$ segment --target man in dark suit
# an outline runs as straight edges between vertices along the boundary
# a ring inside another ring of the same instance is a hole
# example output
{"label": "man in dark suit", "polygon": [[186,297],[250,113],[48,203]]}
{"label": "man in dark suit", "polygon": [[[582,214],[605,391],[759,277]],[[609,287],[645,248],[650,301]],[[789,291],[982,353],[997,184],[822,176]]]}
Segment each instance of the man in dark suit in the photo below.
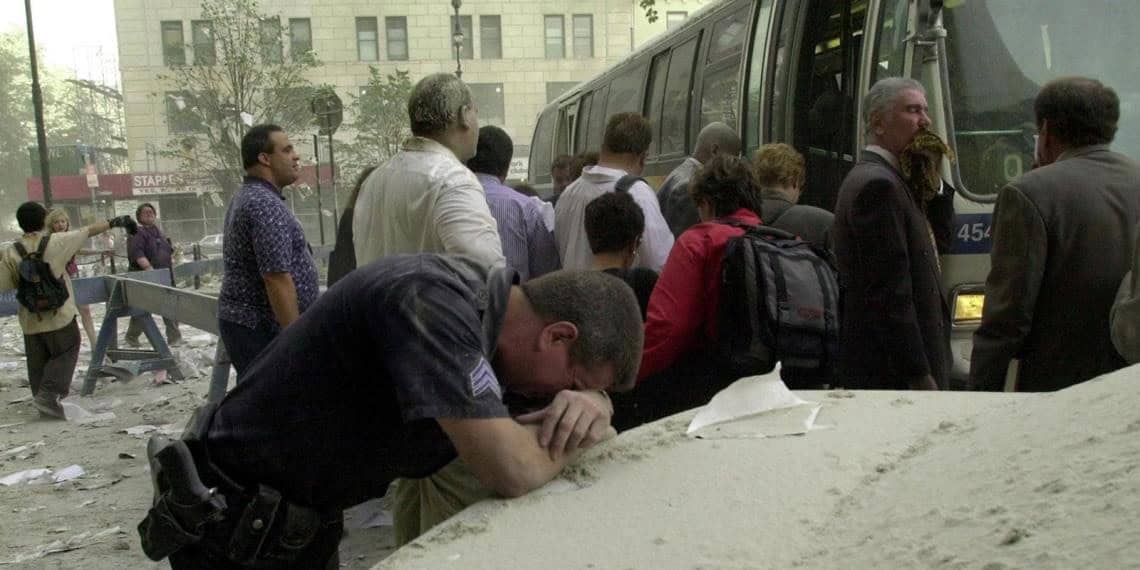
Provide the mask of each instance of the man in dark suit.
{"label": "man in dark suit", "polygon": [[869,144],[839,189],[832,234],[842,284],[841,349],[837,383],[848,387],[870,389],[946,389],[949,372],[949,316],[941,286],[939,262],[930,224],[899,171],[898,157],[916,133],[930,125],[923,86],[912,79],[888,78],[875,83],[864,98],[863,111]]}
{"label": "man in dark suit", "polygon": [[1019,391],[1049,391],[1063,388],[1125,366],[1110,340],[1109,314],[1120,282],[1130,267],[1131,232],[1140,219],[1140,165],[1109,149],[1120,116],[1119,99],[1113,90],[1092,79],[1073,77],[1058,79],[1045,85],[1034,101],[1037,129],[1036,168],[1000,190],[994,214],[993,243],[982,323],[975,333],[970,377],[973,387],[984,390],[1002,390],[1012,358],[1021,359],[1015,387]]}

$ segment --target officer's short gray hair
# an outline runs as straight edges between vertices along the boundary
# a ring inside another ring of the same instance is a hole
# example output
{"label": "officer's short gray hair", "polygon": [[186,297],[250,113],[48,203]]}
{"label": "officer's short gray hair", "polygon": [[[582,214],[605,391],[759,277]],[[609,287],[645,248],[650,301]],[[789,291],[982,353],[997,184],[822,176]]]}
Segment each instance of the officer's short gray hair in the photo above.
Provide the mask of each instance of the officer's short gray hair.
{"label": "officer's short gray hair", "polygon": [[925,95],[925,90],[922,84],[916,80],[910,78],[896,77],[889,77],[876,82],[869,90],[863,100],[862,115],[865,136],[870,138],[872,134],[871,117],[876,114],[881,114],[889,110],[901,92],[907,90],[915,90]]}
{"label": "officer's short gray hair", "polygon": [[579,334],[570,350],[570,361],[591,370],[600,365],[611,364],[614,375],[612,389],[617,391],[628,390],[635,384],[643,347],[643,325],[639,306],[631,288],[622,280],[600,271],[582,270],[559,270],[525,282],[520,286],[535,312],[548,322],[565,321],[575,324]]}
{"label": "officer's short gray hair", "polygon": [[467,85],[454,75],[449,73],[437,73],[423,78],[414,87],[408,101],[408,112],[412,134],[418,136],[433,136],[443,132],[458,119],[462,108],[472,106],[472,95]]}

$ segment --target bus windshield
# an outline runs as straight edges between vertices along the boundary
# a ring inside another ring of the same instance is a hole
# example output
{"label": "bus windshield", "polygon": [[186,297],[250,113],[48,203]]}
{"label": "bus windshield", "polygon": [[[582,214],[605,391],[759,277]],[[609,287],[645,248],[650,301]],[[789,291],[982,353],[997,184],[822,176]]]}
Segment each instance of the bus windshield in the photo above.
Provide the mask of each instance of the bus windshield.
{"label": "bus windshield", "polygon": [[947,39],[948,67],[959,168],[965,190],[978,197],[994,198],[1001,187],[1032,167],[1035,127],[1033,100],[1042,84],[1059,77],[1078,75],[1096,78],[1114,89],[1120,98],[1122,118],[1112,148],[1131,157],[1140,157],[1140,121],[1131,113],[1140,106],[1140,74],[1136,73],[1136,56],[1127,46],[1134,28],[1140,21],[1140,2],[1112,0],[1088,0],[1077,2],[1062,0],[948,0],[944,20],[949,35]]}

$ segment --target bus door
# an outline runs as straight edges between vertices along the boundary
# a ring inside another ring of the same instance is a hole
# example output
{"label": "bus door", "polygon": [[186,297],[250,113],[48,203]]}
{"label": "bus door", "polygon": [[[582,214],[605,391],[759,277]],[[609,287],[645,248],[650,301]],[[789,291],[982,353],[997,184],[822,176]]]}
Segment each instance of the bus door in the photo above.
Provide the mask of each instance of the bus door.
{"label": "bus door", "polygon": [[807,173],[799,202],[833,211],[839,187],[857,157],[856,115],[860,65],[868,0],[806,0],[784,2],[778,15],[774,61],[768,141],[788,142],[805,156]]}

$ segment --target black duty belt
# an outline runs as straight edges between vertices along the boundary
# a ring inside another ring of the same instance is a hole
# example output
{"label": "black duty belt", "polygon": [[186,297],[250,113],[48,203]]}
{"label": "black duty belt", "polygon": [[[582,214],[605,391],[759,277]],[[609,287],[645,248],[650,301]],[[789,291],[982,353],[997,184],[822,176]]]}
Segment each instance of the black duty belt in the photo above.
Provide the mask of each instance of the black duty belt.
{"label": "black duty belt", "polygon": [[239,565],[251,567],[274,566],[293,561],[310,544],[320,531],[342,522],[340,509],[318,510],[285,500],[278,491],[266,485],[242,486],[212,464],[204,441],[217,404],[209,404],[198,409],[192,417],[181,441],[154,435],[148,443],[148,453],[155,492],[154,504],[139,527],[143,550],[151,560],[160,560],[187,546],[195,545]]}

